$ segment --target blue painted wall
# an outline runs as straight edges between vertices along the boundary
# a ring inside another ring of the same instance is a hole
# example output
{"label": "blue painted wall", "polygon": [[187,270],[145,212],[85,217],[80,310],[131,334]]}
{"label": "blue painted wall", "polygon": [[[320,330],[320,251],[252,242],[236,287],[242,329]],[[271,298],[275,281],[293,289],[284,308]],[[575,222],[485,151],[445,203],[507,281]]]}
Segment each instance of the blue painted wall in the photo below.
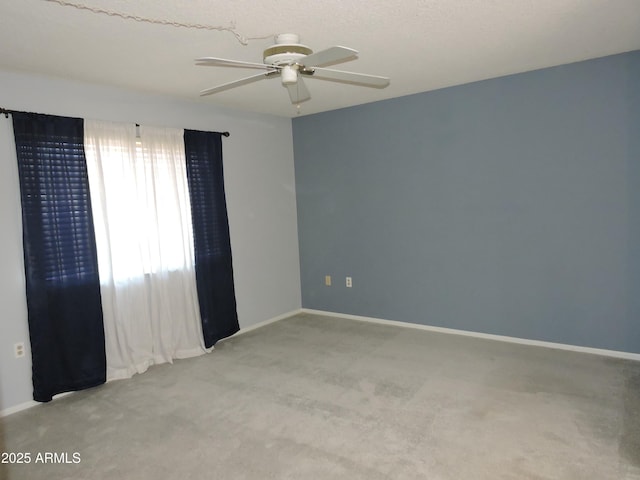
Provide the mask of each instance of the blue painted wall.
{"label": "blue painted wall", "polygon": [[[640,51],[619,55],[464,85],[295,119],[293,128],[303,307],[510,336],[640,353]],[[353,276],[353,288],[344,288],[344,276]],[[333,287],[324,286],[324,275],[333,275]]]}

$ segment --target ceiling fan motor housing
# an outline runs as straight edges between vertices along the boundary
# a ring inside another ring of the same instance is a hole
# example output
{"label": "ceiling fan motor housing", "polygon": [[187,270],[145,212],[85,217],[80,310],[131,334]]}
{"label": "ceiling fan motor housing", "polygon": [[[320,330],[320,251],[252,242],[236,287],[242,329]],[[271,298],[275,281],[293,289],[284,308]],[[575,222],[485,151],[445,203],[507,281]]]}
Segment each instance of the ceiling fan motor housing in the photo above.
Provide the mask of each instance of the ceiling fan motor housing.
{"label": "ceiling fan motor housing", "polygon": [[267,48],[263,53],[263,60],[265,64],[278,66],[287,65],[295,65],[299,59],[313,53],[312,49],[305,45],[299,44],[299,36],[296,34],[280,34],[275,37],[275,44]]}

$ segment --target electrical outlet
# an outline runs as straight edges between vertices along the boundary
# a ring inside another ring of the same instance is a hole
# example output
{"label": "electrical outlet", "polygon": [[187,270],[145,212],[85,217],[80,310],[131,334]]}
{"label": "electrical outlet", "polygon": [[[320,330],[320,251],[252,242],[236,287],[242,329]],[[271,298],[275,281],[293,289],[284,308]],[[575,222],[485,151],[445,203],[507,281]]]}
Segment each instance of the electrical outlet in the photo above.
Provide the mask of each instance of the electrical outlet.
{"label": "electrical outlet", "polygon": [[331,277],[330,275],[326,275],[325,278],[325,285],[327,286],[331,286],[332,282],[331,281]]}
{"label": "electrical outlet", "polygon": [[14,352],[15,358],[19,358],[24,357],[25,353],[25,347],[23,342],[19,342],[19,343],[14,344]]}
{"label": "electrical outlet", "polygon": [[346,286],[347,288],[351,288],[352,286],[352,277],[346,277]]}

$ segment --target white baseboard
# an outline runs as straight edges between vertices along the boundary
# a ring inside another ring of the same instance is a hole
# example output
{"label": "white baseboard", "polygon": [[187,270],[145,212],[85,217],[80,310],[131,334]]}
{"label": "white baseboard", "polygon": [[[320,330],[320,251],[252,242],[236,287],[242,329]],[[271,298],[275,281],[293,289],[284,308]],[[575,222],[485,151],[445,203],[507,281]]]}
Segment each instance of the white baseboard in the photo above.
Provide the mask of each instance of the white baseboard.
{"label": "white baseboard", "polygon": [[230,337],[226,338],[232,338],[236,336],[240,335],[276,322],[299,314],[303,312],[303,309],[297,309],[277,316],[246,327],[242,327],[239,331]]}
{"label": "white baseboard", "polygon": [[[432,326],[392,320],[311,309],[300,308],[243,328],[228,339],[302,313],[312,314],[346,319],[415,329],[441,333],[473,337],[498,341],[556,349],[592,354],[636,361],[640,361],[640,354],[635,353],[587,347],[513,337]],[[28,401],[0,411],[0,418],[19,412],[40,404],[34,401]],[[67,392],[55,396],[54,398],[59,398],[75,392]]]}
{"label": "white baseboard", "polygon": [[25,402],[8,408],[0,411],[0,418],[5,417],[18,412],[25,410],[34,406],[38,405],[38,402],[32,401]]}
{"label": "white baseboard", "polygon": [[636,361],[640,361],[640,353],[635,353],[579,346],[574,345],[527,339],[455,329],[417,324],[392,320],[317,310],[303,308],[301,313],[306,313],[334,317],[380,324],[404,327],[440,333],[467,336],[498,341],[549,348],[599,355]]}
{"label": "white baseboard", "polygon": [[[10,415],[39,405],[43,405],[43,403],[31,400],[8,408],[0,411],[0,418],[5,417]],[[75,393],[75,391],[71,391],[54,395],[53,400]]]}

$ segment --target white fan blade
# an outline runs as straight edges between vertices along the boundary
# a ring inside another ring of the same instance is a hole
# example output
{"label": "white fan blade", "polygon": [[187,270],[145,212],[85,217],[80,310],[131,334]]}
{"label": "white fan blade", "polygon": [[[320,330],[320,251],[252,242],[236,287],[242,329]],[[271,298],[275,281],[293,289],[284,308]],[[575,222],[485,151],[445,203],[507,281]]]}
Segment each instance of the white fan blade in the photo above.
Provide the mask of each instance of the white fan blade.
{"label": "white fan blade", "polygon": [[220,66],[227,67],[250,68],[270,69],[274,69],[274,66],[264,64],[219,58],[215,57],[203,57],[195,60],[197,65],[202,66]]}
{"label": "white fan blade", "polygon": [[300,59],[300,63],[307,67],[311,67],[327,65],[339,63],[354,59],[357,57],[358,51],[350,48],[339,46],[333,46],[333,47],[310,54]]}
{"label": "white fan blade", "polygon": [[390,79],[386,77],[365,74],[321,68],[313,68],[311,75],[312,77],[344,83],[354,84],[364,86],[376,88],[386,88],[390,83]]}
{"label": "white fan blade", "polygon": [[255,82],[264,78],[268,78],[269,73],[260,73],[255,75],[223,84],[218,86],[203,90],[200,92],[200,96],[204,96],[216,93],[232,88],[244,85]]}
{"label": "white fan blade", "polygon": [[310,99],[311,97],[309,92],[300,75],[295,84],[290,84],[286,85],[288,90],[291,101],[291,103],[295,105],[301,103]]}

